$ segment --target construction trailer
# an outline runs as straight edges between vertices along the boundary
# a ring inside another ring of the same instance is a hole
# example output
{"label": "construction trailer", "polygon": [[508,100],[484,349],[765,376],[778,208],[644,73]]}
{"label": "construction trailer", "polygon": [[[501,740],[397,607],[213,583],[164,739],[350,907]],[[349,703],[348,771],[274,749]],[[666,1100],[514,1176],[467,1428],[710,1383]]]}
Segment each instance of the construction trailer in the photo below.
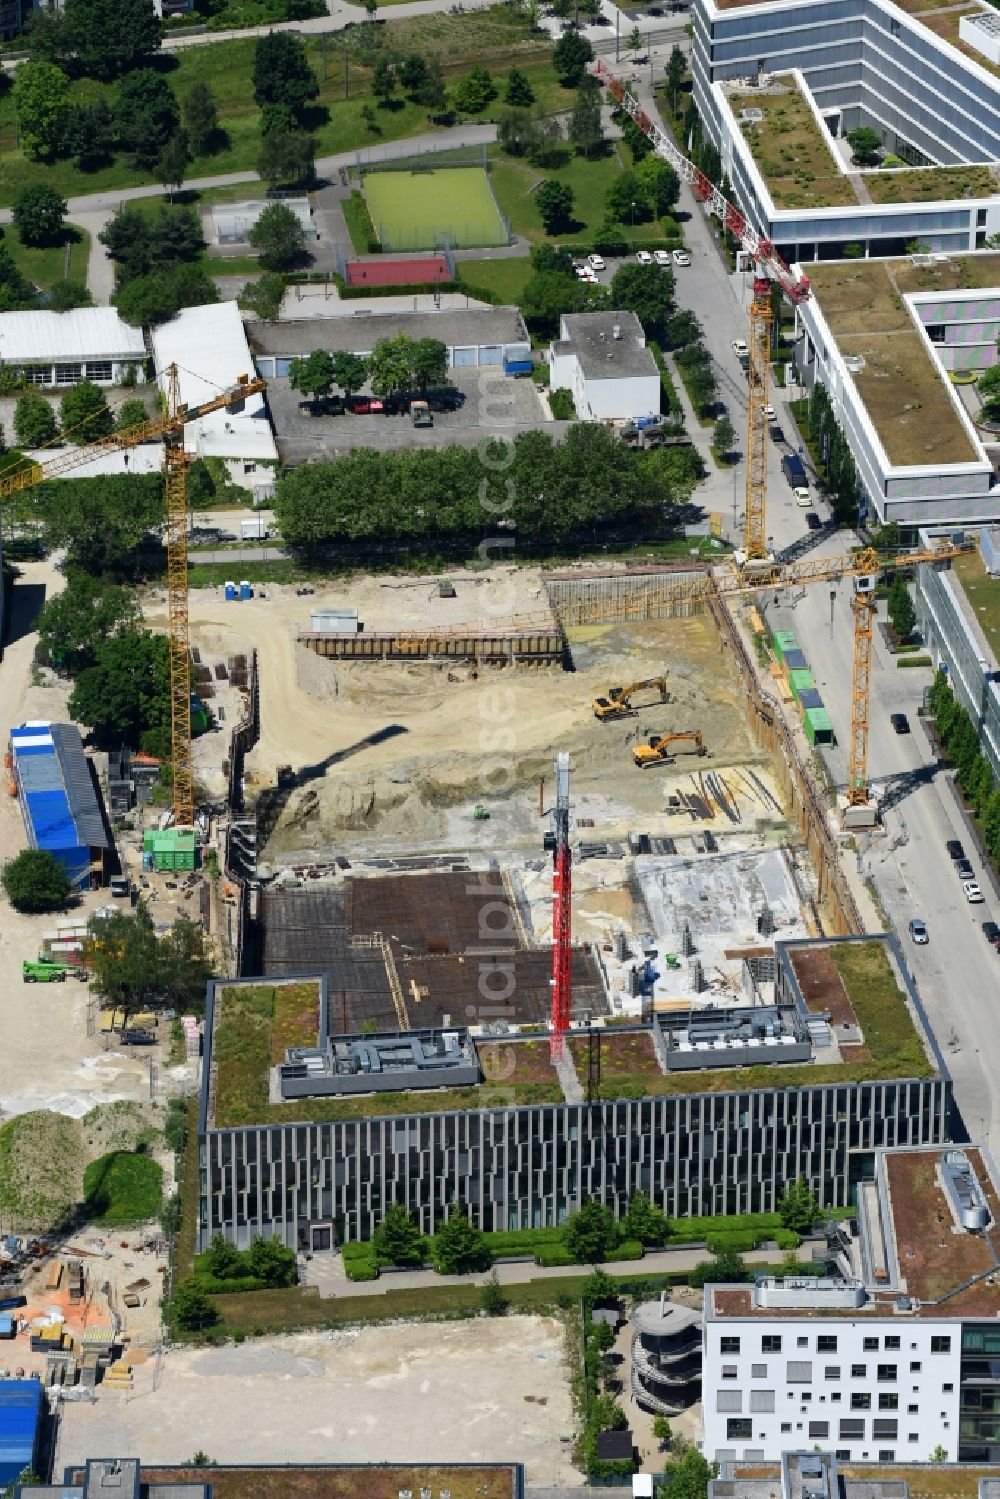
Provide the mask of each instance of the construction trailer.
{"label": "construction trailer", "polygon": [[75,887],[100,886],[104,881],[109,852],[109,841],[97,791],[76,725],[38,721],[26,723],[11,729],[8,762],[11,794],[18,798],[30,848],[52,852]]}
{"label": "construction trailer", "polygon": [[45,1407],[44,1386],[38,1379],[0,1379],[0,1485],[13,1484],[27,1468],[37,1472]]}

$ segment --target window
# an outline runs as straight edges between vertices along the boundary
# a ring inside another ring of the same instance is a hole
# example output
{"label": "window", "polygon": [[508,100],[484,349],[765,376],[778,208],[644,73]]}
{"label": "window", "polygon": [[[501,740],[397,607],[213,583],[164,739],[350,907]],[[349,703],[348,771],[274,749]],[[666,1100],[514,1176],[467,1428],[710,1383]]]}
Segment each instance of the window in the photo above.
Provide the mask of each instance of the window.
{"label": "window", "polygon": [[898,1395],[893,1393],[883,1393],[879,1395],[878,1405],[880,1410],[898,1410]]}
{"label": "window", "polygon": [[722,1379],[737,1379],[737,1365],[726,1364],[722,1366],[721,1375]]}
{"label": "window", "polygon": [[781,1353],[782,1340],[780,1335],[763,1335],[761,1341],[761,1353]]}
{"label": "window", "polygon": [[899,1336],[885,1336],[883,1346],[886,1351],[899,1350],[901,1345]]}
{"label": "window", "polygon": [[851,1410],[867,1410],[871,1408],[871,1397],[870,1393],[864,1392],[856,1392],[851,1394]]}
{"label": "window", "polygon": [[841,1369],[839,1365],[830,1365],[824,1367],[824,1378],[827,1380],[839,1380],[841,1376]]}
{"label": "window", "polygon": [[808,1336],[799,1336],[796,1340],[797,1347],[802,1348],[808,1348]]}
{"label": "window", "polygon": [[788,1360],[786,1367],[786,1383],[812,1383],[812,1361],[794,1361]]}
{"label": "window", "polygon": [[987,211],[982,209],[977,211],[977,227],[982,228],[986,226],[987,220]]}
{"label": "window", "polygon": [[734,1390],[719,1389],[717,1393],[717,1412],[724,1413],[740,1413],[742,1409],[742,1391],[738,1389]]}
{"label": "window", "polygon": [[953,1392],[954,1388],[953,1383],[944,1383],[942,1387],[944,1393]]}
{"label": "window", "polygon": [[755,1379],[767,1379],[767,1364],[755,1363],[751,1367],[751,1377]]}
{"label": "window", "polygon": [[792,1429],[792,1422],[782,1422],[780,1428],[782,1434],[790,1433]]}
{"label": "window", "polygon": [[921,1362],[919,1361],[910,1361],[910,1372],[920,1372],[922,1367]]}
{"label": "window", "polygon": [[851,1377],[857,1379],[863,1379],[867,1377],[867,1366],[864,1364],[851,1364]]}
{"label": "window", "polygon": [[740,1350],[740,1337],[724,1336],[720,1340],[720,1354],[739,1354]]}
{"label": "window", "polygon": [[914,1403],[907,1406],[907,1414],[919,1414],[919,1409],[918,1404]]}
{"label": "window", "polygon": [[933,1335],[931,1338],[931,1353],[950,1353],[951,1349],[951,1335]]}
{"label": "window", "polygon": [[837,1449],[835,1452],[836,1459],[840,1461],[849,1461],[851,1457],[850,1449]]}
{"label": "window", "polygon": [[824,1353],[833,1353],[837,1352],[838,1344],[838,1338],[834,1335],[821,1335],[817,1337],[817,1352]]}
{"label": "window", "polygon": [[67,364],[55,366],[56,385],[68,385],[77,383],[80,379],[82,374],[82,366],[78,364]]}
{"label": "window", "polygon": [[878,1459],[880,1462],[891,1463],[895,1461],[895,1454],[893,1450],[879,1450]]}
{"label": "window", "polygon": [[749,1407],[750,1413],[773,1413],[775,1409],[775,1392],[771,1390],[751,1390]]}
{"label": "window", "polygon": [[93,361],[86,364],[86,376],[88,380],[97,381],[112,381],[112,361]]}
{"label": "window", "polygon": [[877,1367],[877,1380],[880,1382],[895,1382],[897,1378],[897,1364],[879,1364]]}
{"label": "window", "polygon": [[844,1419],[839,1420],[839,1435],[842,1440],[852,1440],[857,1441],[864,1440],[866,1422],[862,1419]]}
{"label": "window", "polygon": [[840,1392],[835,1392],[830,1395],[831,1403],[838,1403],[842,1401],[842,1396]]}
{"label": "window", "polygon": [[931,342],[940,344],[945,342],[946,328],[944,324],[929,324],[925,326],[925,330]]}
{"label": "window", "polygon": [[752,1436],[752,1422],[749,1418],[741,1417],[730,1417],[727,1421],[727,1439],[732,1440],[750,1440]]}
{"label": "window", "polygon": [[37,385],[44,386],[51,383],[51,366],[46,366],[25,367],[21,372],[25,381],[29,385]]}
{"label": "window", "polygon": [[811,1401],[811,1392],[805,1391],[801,1393],[800,1399],[803,1403]]}
{"label": "window", "polygon": [[866,1336],[863,1340],[863,1349],[866,1351],[877,1351],[879,1346],[877,1337]]}
{"label": "window", "polygon": [[876,1418],[873,1423],[873,1439],[896,1439],[898,1431],[898,1424],[896,1420],[880,1419]]}
{"label": "window", "polygon": [[829,1423],[825,1421],[811,1421],[808,1425],[808,1436],[811,1438],[818,1438],[825,1439],[829,1438],[830,1433],[829,1428]]}

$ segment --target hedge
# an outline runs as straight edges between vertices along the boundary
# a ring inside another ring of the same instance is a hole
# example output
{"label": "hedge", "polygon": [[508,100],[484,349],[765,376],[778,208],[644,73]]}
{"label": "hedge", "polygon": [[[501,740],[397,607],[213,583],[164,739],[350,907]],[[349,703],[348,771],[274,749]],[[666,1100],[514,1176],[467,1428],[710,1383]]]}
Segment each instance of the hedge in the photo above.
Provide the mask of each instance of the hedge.
{"label": "hedge", "polygon": [[898,668],[922,667],[928,667],[932,665],[932,659],[929,655],[924,654],[920,655],[907,655],[896,657],[896,664]]}
{"label": "hedge", "polygon": [[201,1290],[208,1294],[223,1295],[250,1292],[266,1289],[266,1283],[257,1277],[244,1276],[222,1279],[205,1272],[198,1272],[192,1278]]}

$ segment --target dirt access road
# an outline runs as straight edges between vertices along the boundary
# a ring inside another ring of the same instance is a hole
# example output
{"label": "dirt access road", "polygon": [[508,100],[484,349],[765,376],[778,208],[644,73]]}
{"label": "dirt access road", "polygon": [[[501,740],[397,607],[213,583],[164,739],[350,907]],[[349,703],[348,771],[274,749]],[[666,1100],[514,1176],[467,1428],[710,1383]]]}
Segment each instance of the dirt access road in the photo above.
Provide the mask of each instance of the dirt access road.
{"label": "dirt access road", "polygon": [[562,1323],[546,1317],[514,1317],[446,1323],[411,1323],[260,1339],[214,1349],[172,1348],[163,1361],[136,1367],[134,1393],[129,1397],[101,1388],[95,1405],[66,1405],[62,1412],[55,1470],[77,1463],[96,1452],[141,1452],[146,1465],[184,1463],[199,1448],[219,1463],[348,1462],[525,1462],[529,1483],[547,1486],[579,1482],[569,1456],[575,1426],[566,1369]]}

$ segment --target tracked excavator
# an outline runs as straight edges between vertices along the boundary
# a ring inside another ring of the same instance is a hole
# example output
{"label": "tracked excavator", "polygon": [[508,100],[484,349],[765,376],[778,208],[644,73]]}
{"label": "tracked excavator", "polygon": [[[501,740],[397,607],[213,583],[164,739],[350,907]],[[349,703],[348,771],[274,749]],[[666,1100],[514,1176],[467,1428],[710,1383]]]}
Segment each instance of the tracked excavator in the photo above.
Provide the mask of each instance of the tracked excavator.
{"label": "tracked excavator", "polygon": [[595,715],[601,722],[633,715],[639,710],[631,704],[632,695],[644,689],[658,690],[660,703],[667,703],[667,679],[665,674],[660,676],[610,688],[606,696],[600,696],[593,701],[592,706]]}
{"label": "tracked excavator", "polygon": [[651,737],[647,744],[636,745],[632,751],[635,764],[640,768],[645,768],[662,763],[671,763],[675,757],[669,746],[679,741],[692,741],[692,751],[699,757],[704,757],[707,753],[701,730],[675,731],[659,737]]}

